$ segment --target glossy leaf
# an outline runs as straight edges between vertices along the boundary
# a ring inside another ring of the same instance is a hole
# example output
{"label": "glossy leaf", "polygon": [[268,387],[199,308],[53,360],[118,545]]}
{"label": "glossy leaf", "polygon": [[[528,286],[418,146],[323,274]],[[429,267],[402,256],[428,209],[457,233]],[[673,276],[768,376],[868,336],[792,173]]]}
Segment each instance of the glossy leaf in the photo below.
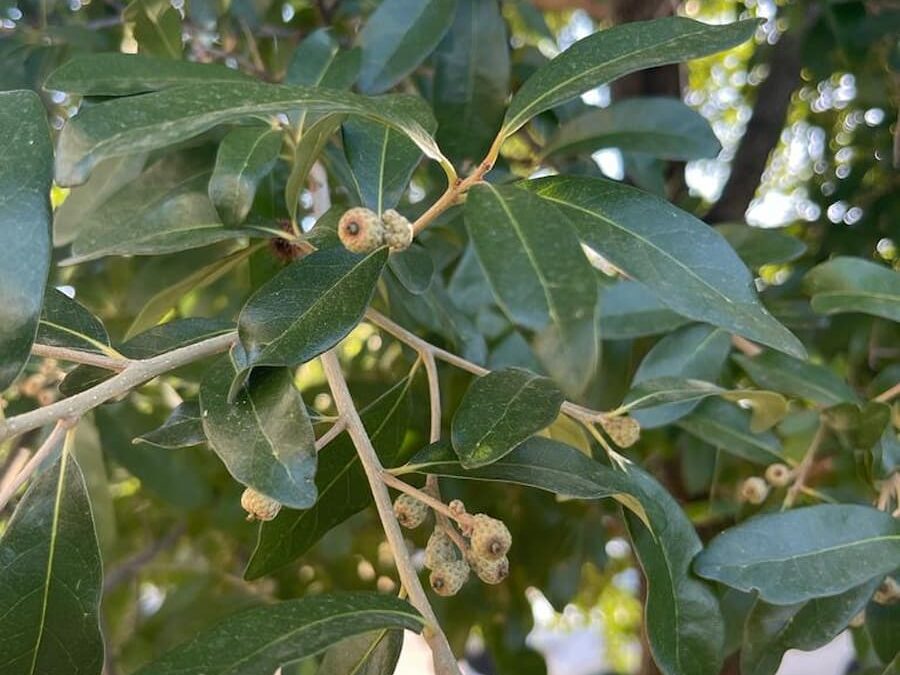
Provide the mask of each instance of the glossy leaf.
{"label": "glossy leaf", "polygon": [[318,29],[307,36],[298,46],[293,54],[285,75],[284,83],[290,85],[299,85],[345,89],[352,86],[358,75],[361,59],[360,49],[342,50],[328,29]]}
{"label": "glossy leaf", "polygon": [[642,284],[629,280],[617,282],[601,289],[599,326],[603,339],[619,340],[671,332],[690,321],[686,318],[673,312]]}
{"label": "glossy leaf", "polygon": [[823,366],[799,360],[783,354],[767,350],[755,356],[735,355],[734,359],[759,386],[779,391],[788,395],[828,405],[832,405],[845,401],[855,401],[859,398],[848,384],[831,370]]}
{"label": "glossy leaf", "polygon": [[425,247],[413,243],[407,250],[393,254],[389,256],[388,265],[393,273],[406,290],[416,295],[420,295],[428,290],[434,277],[435,270],[431,255]]}
{"label": "glossy leaf", "polygon": [[723,659],[724,623],[716,596],[709,587],[694,576],[690,570],[692,561],[702,546],[692,524],[673,497],[654,479],[637,467],[629,467],[629,477],[636,487],[634,491],[646,511],[652,532],[632,513],[625,514],[628,530],[647,582],[647,594],[644,612],[647,637],[657,666],[667,675],[702,675],[719,672]]}
{"label": "glossy leaf", "polygon": [[228,226],[234,227],[241,224],[249,214],[259,183],[273,168],[278,158],[282,142],[282,132],[269,126],[248,126],[232,129],[220,143],[214,169],[209,181],[208,190],[209,196],[221,219]]}
{"label": "glossy leaf", "polygon": [[11,384],[27,361],[38,326],[50,262],[50,233],[51,211],[49,198],[52,173],[52,148],[43,104],[33,91],[0,92],[0,138],[4,139],[0,163],[0,392]]}
{"label": "glossy leaf", "polygon": [[583,114],[564,123],[555,135],[551,137],[543,151],[546,156],[584,153],[590,154],[603,148],[615,147],[623,151],[638,152],[663,159],[685,161],[715,157],[721,149],[721,145],[705,118],[678,99],[657,97],[627,99]]}
{"label": "glossy leaf", "polygon": [[171,449],[193,446],[207,441],[204,431],[199,401],[185,401],[177,406],[163,425],[134,439],[134,443],[146,443],[160,448]]}
{"label": "glossy leaf", "polygon": [[132,0],[123,13],[124,20],[133,24],[133,34],[141,53],[155,55],[172,59],[180,59],[183,51],[182,38],[181,14],[173,5],[165,0]]}
{"label": "glossy leaf", "polygon": [[395,671],[404,640],[403,633],[397,630],[381,630],[345,639],[327,651],[315,675],[389,675]]}
{"label": "glossy leaf", "polygon": [[254,117],[265,117],[299,108],[314,113],[341,113],[365,117],[400,130],[412,138],[429,158],[445,161],[430,135],[416,123],[410,111],[420,109],[422,103],[414,97],[399,95],[373,99],[331,89],[254,83],[215,83],[203,86],[179,86],[160,91],[108,101],[84,110],[70,120],[61,132],[56,155],[56,179],[59,184],[69,186],[84,182],[96,164],[104,158],[166,147],[194,137],[218,125]]}
{"label": "glossy leaf", "polygon": [[476,161],[483,157],[501,123],[510,82],[510,60],[507,30],[497,0],[458,0],[452,26],[434,53],[434,79],[432,102],[438,122],[437,141],[453,161],[468,159]]}
{"label": "glossy leaf", "polygon": [[74,675],[97,675],[102,670],[104,649],[99,624],[99,610],[102,582],[101,559],[93,523],[89,498],[80,469],[68,452],[64,453],[35,479],[18,506],[0,541],[0,672],[10,675],[41,673],[70,673]]}
{"label": "glossy leaf", "polygon": [[[320,454],[316,478],[319,499],[313,507],[304,511],[283,509],[275,520],[261,524],[257,545],[245,572],[245,579],[256,579],[289,564],[307,551],[329,531],[369,505],[372,499],[367,480],[354,446],[347,435],[341,435]],[[411,381],[406,377],[361,411],[362,421],[384,466],[395,466],[405,458],[399,454],[409,417],[409,394]]]}
{"label": "glossy leaf", "polygon": [[723,25],[709,25],[680,17],[671,17],[651,21],[627,23],[594,33],[578,41],[561,54],[537,70],[514,95],[506,114],[502,131],[505,136],[509,136],[536,115],[574,98],[582,93],[635,71],[705,56],[739,45],[751,37],[758,26],[757,21],[744,21]]}
{"label": "glossy leaf", "polygon": [[215,363],[204,378],[200,391],[200,402],[203,430],[213,449],[237,481],[291,508],[308,508],[316,502],[317,490],[314,482],[316,463],[315,435],[301,395],[294,386],[292,372],[285,368],[257,368],[252,371],[246,384],[238,392],[233,402],[229,402],[229,391],[236,374],[236,368],[228,355]]}
{"label": "glossy leaf", "polygon": [[361,319],[374,291],[376,283],[387,258],[387,248],[382,248],[364,256],[353,255],[341,246],[317,251],[289,265],[256,292],[248,301],[242,310],[238,321],[240,340],[248,356],[248,365],[292,366],[306,362],[332,347],[345,337]]}
{"label": "glossy leaf", "polygon": [[900,273],[885,266],[860,258],[838,257],[819,265],[806,274],[803,281],[805,291],[811,296],[812,308],[817,312],[825,314],[849,313],[865,313],[900,322]]}
{"label": "glossy leaf", "polygon": [[753,277],[724,239],[704,223],[660,199],[623,184],[602,179],[558,176],[526,182],[527,186],[543,199],[555,205],[574,228],[582,242],[602,255],[633,278],[649,287],[664,303],[683,316],[709,323],[796,356],[805,357],[805,349],[798,339],[767,312],[753,290]]}
{"label": "glossy leaf", "polygon": [[408,75],[433,51],[449,28],[452,21],[456,4],[456,0],[384,0],[368,19],[359,36],[359,41],[362,51],[362,66],[359,79],[360,90],[369,94],[384,92]]}
{"label": "glossy leaf", "polygon": [[699,575],[744,591],[757,590],[762,599],[773,604],[786,605],[839,594],[892,571],[900,558],[900,523],[889,515],[870,507],[845,504],[826,504],[755,517],[727,530],[715,538],[696,560],[695,569]]}
{"label": "glossy leaf", "polygon": [[809,651],[825,646],[840,633],[857,614],[863,610],[879,583],[877,579],[832,597],[814,599],[794,605],[779,606],[757,601],[747,619],[745,630],[745,639],[740,658],[742,675],[775,675],[785,652],[789,649]]}
{"label": "glossy leaf", "polygon": [[285,202],[292,220],[296,220],[297,212],[300,202],[300,195],[307,185],[309,173],[315,163],[322,153],[328,142],[341,125],[345,116],[341,115],[322,114],[314,122],[306,122],[300,140],[295,146],[289,175],[285,185]]}
{"label": "glossy leaf", "polygon": [[679,427],[722,451],[761,465],[784,461],[783,450],[779,438],[769,431],[757,432],[751,431],[751,417],[750,413],[722,400],[708,399],[700,404],[691,414],[677,421]]}
{"label": "glossy leaf", "polygon": [[43,85],[46,90],[58,90],[82,96],[114,96],[129,95],[164,89],[169,87],[189,84],[200,85],[224,81],[250,81],[249,77],[237,70],[216,64],[206,64],[140,54],[101,53],[97,54],[80,54],[67,61],[49,75]]}
{"label": "glossy leaf", "polygon": [[549,379],[519,368],[508,368],[490,373],[475,380],[468,388],[453,417],[451,431],[452,444],[464,468],[470,469],[493,463],[508,453],[531,436],[552,423],[557,417],[564,398],[562,393]]}
{"label": "glossy leaf", "polygon": [[[684,327],[660,340],[643,359],[632,380],[633,385],[660,377],[678,377],[715,382],[730,351],[730,336],[722,330],[703,324]],[[633,415],[643,428],[653,428],[671,423],[692,411],[700,401],[687,401],[682,403],[661,406],[635,411]]]}
{"label": "glossy leaf", "polygon": [[49,288],[45,296],[36,341],[42,344],[102,353],[107,352],[110,343],[108,334],[101,321],[75,300],[55,288]]}
{"label": "glossy leaf", "polygon": [[389,628],[421,631],[424,622],[417,612],[403,600],[375,593],[349,593],[317,596],[265,605],[241,612],[197,633],[194,637],[171,650],[157,661],[137,671],[136,675],[169,675],[175,672],[185,675],[203,675],[210,672],[219,675],[269,675],[281,666],[319,653],[343,639],[378,629]]}
{"label": "glossy leaf", "polygon": [[504,312],[518,325],[535,332],[535,352],[553,376],[568,393],[582,391],[592,377],[599,357],[596,321],[597,290],[594,274],[573,232],[553,207],[526,191],[515,188],[500,189],[484,184],[472,188],[467,198],[465,210],[466,225],[479,261]]}
{"label": "glossy leaf", "polygon": [[722,224],[715,228],[731,245],[748,267],[758,268],[764,265],[785,263],[800,257],[806,250],[806,245],[802,240],[782,232],[777,229],[757,227],[741,224]]}

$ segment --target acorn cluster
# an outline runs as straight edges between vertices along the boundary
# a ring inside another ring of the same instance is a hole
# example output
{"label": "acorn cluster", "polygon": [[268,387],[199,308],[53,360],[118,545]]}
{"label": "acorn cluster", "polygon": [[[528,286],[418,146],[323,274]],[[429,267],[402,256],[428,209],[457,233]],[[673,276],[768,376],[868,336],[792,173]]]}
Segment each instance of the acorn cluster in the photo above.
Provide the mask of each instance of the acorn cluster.
{"label": "acorn cluster", "polygon": [[763,504],[769,495],[771,488],[780,488],[788,486],[794,480],[794,473],[792,469],[783,463],[773,463],[767,467],[763,477],[757,476],[752,476],[744,480],[740,486],[738,493],[739,500],[753,505]]}
{"label": "acorn cluster", "polygon": [[[425,551],[425,565],[430,571],[429,581],[432,588],[438,595],[451,596],[457,594],[473,572],[483,583],[498,584],[509,575],[509,563],[507,555],[512,543],[511,533],[503,522],[484,514],[468,514],[461,500],[453,500],[447,508],[460,528],[458,532],[450,522],[438,522],[427,543]],[[394,503],[394,512],[401,525],[408,528],[419,527],[426,519],[430,507],[413,497],[404,493]]]}
{"label": "acorn cluster", "polygon": [[380,216],[368,208],[356,207],[345,212],[338,223],[338,235],[345,248],[355,253],[367,253],[387,244],[392,252],[402,251],[409,247],[413,239],[413,228],[410,221],[393,209],[387,210]]}

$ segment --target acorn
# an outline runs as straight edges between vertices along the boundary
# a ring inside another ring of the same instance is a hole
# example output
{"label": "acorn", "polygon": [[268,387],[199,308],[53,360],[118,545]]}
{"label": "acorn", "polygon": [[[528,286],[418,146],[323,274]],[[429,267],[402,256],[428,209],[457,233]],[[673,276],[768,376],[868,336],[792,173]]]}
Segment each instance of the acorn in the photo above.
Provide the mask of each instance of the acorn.
{"label": "acorn", "polygon": [[401,494],[394,502],[393,507],[394,513],[400,525],[408,529],[414,529],[421,525],[427,517],[429,512],[429,506],[408,494]]}
{"label": "acorn", "polygon": [[769,492],[769,487],[765,480],[759,477],[755,476],[746,479],[742,484],[740,490],[740,499],[751,504],[758,505],[763,503],[767,497]]}
{"label": "acorn", "polygon": [[247,520],[271,521],[277,516],[281,508],[281,504],[275,500],[247,486],[241,497],[241,505],[248,514]]}
{"label": "acorn", "polygon": [[382,214],[382,221],[384,229],[384,240],[392,252],[396,252],[405,250],[411,245],[414,235],[413,227],[409,220],[395,210],[389,209]]}
{"label": "acorn", "polygon": [[355,253],[368,253],[385,244],[385,230],[381,220],[371,209],[360,207],[350,209],[343,214],[338,224],[338,234],[341,241],[348,250]]}
{"label": "acorn", "polygon": [[628,448],[635,444],[640,438],[640,425],[634,418],[625,416],[615,416],[613,417],[600,417],[600,424],[613,442],[620,448]]}
{"label": "acorn", "polygon": [[504,557],[511,547],[512,537],[507,527],[502,521],[483,514],[476,514],[473,518],[471,537],[472,556],[490,561],[494,561]]}
{"label": "acorn", "polygon": [[425,551],[425,566],[429,569],[433,570],[446,563],[454,561],[458,559],[458,551],[455,544],[442,528],[439,527],[434,530],[427,543]]}
{"label": "acorn", "polygon": [[455,596],[469,578],[470,568],[467,562],[463,560],[456,560],[442,563],[432,570],[429,580],[432,589],[438,594],[442,596]]}
{"label": "acorn", "polygon": [[775,463],[768,466],[765,472],[765,478],[768,483],[774,487],[783,487],[789,484],[793,477],[793,473],[789,467],[782,463]]}
{"label": "acorn", "polygon": [[469,561],[471,568],[479,579],[485,583],[494,585],[502,582],[509,575],[509,562],[507,557],[505,556],[495,560],[490,560],[477,556],[473,555],[469,557]]}

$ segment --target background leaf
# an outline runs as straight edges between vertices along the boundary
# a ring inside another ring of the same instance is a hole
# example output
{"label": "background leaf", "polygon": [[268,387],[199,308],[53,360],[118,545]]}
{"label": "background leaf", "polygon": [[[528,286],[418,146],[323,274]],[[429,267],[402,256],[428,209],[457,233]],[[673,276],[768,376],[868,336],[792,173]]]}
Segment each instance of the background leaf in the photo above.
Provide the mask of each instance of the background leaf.
{"label": "background leaf", "polygon": [[894,321],[900,321],[900,273],[873,262],[858,258],[837,257],[812,269],[804,278],[804,289],[811,296],[811,303],[814,310],[822,314],[851,313],[864,313],[882,317]]}
{"label": "background leaf", "polygon": [[269,126],[248,126],[233,128],[220,143],[215,165],[208,186],[208,194],[222,221],[228,226],[234,227],[243,222],[249,213],[259,184],[275,165],[282,145],[282,132]]}
{"label": "background leaf", "polygon": [[207,441],[203,426],[199,400],[182,402],[174,409],[163,425],[134,439],[134,443],[142,442],[161,448],[170,449],[188,447],[202,443]]}
{"label": "background leaf", "polygon": [[679,427],[708,443],[728,453],[755,463],[763,465],[784,461],[783,448],[777,436],[770,431],[754,432],[751,428],[751,416],[749,412],[722,400],[712,398],[704,401],[690,414],[677,422]]}
{"label": "background leaf", "polygon": [[773,228],[754,227],[742,224],[721,224],[715,228],[731,245],[748,267],[757,268],[767,264],[774,264],[785,263],[800,257],[805,252],[807,247],[803,241]]}
{"label": "background leaf", "polygon": [[381,630],[345,639],[327,651],[315,675],[389,675],[395,671],[404,639],[403,632],[396,630]]}
{"label": "background leaf", "polygon": [[75,300],[54,288],[49,288],[45,296],[37,334],[36,342],[47,345],[72,348],[90,352],[104,353],[110,342],[107,332],[101,321]]}
{"label": "background leaf", "polygon": [[832,405],[845,401],[855,401],[859,398],[850,386],[830,369],[775,352],[767,350],[755,356],[735,355],[734,359],[747,373],[757,385],[782,392],[788,395],[828,405]]}

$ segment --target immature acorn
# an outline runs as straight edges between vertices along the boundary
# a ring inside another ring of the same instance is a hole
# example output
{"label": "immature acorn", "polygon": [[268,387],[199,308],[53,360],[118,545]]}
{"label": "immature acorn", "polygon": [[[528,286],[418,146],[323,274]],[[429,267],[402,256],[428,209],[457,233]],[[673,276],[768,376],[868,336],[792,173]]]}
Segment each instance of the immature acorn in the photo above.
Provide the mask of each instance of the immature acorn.
{"label": "immature acorn", "polygon": [[471,556],[489,561],[493,561],[503,558],[511,547],[512,539],[510,532],[504,523],[485,514],[477,514],[473,517],[470,541],[472,550]]}
{"label": "immature acorn", "polygon": [[350,209],[343,214],[338,223],[338,234],[341,241],[346,248],[355,253],[368,253],[385,244],[385,230],[381,220],[371,209],[360,207]]}
{"label": "immature acorn", "polygon": [[443,563],[432,570],[429,580],[432,588],[436,593],[442,596],[453,596],[458,592],[468,579],[470,571],[470,568],[467,562],[462,559]]}
{"label": "immature acorn", "polygon": [[741,500],[754,505],[758,505],[763,503],[767,497],[769,492],[769,487],[765,480],[757,476],[753,476],[745,480],[742,484],[740,490],[740,496]]}
{"label": "immature acorn", "polygon": [[429,569],[433,570],[446,563],[454,561],[458,559],[458,551],[455,545],[449,536],[440,528],[436,528],[428,540],[425,551],[425,566]]}
{"label": "immature acorn", "polygon": [[620,448],[627,448],[632,446],[639,440],[640,434],[640,425],[634,418],[625,416],[617,416],[613,417],[601,417],[600,424],[613,442]]}
{"label": "immature acorn", "polygon": [[774,487],[783,487],[789,484],[793,478],[793,473],[789,467],[782,463],[775,463],[767,466],[765,473],[765,478],[768,483]]}
{"label": "immature acorn", "polygon": [[281,508],[281,504],[275,500],[247,486],[241,497],[241,505],[248,514],[247,520],[271,521],[276,517]]}
{"label": "immature acorn", "polygon": [[394,513],[400,525],[408,529],[414,529],[421,525],[427,517],[429,512],[429,506],[408,494],[401,494],[394,502],[393,507]]}
{"label": "immature acorn", "polygon": [[475,556],[469,556],[469,562],[472,570],[481,581],[488,584],[499,584],[509,575],[509,561],[505,556],[495,560],[487,560],[481,557]]}
{"label": "immature acorn", "polygon": [[395,210],[389,209],[382,214],[382,221],[384,229],[384,240],[393,252],[405,250],[411,245],[414,234],[412,224],[402,215]]}

